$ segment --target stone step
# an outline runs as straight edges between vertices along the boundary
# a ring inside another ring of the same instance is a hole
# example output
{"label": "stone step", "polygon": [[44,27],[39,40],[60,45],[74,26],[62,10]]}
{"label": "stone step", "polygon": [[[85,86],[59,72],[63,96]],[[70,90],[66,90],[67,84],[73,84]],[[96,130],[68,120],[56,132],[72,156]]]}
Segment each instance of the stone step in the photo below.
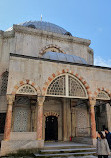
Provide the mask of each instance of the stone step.
{"label": "stone step", "polygon": [[73,143],[69,142],[70,143],[45,143],[44,149],[62,149],[60,148],[64,149],[68,148],[66,149],[79,148],[89,148],[94,147],[92,145],[84,144],[77,143],[71,142]]}
{"label": "stone step", "polygon": [[55,157],[62,157],[75,156],[82,156],[93,155],[96,153],[94,152],[82,152],[78,153],[66,153],[52,154],[34,154],[36,158],[37,157],[45,157],[43,158],[48,157],[52,157],[50,158]]}
{"label": "stone step", "polygon": [[53,150],[56,149],[54,150],[59,149],[71,149],[84,148],[93,148],[93,146],[61,146],[63,147],[59,146],[54,146],[56,147],[44,147],[44,150],[50,150],[51,149]]}
{"label": "stone step", "polygon": [[41,150],[41,153],[44,153],[42,154],[47,153],[51,153],[49,154],[58,153],[68,153],[66,152],[70,153],[68,152],[72,153],[71,152],[75,153],[82,152],[87,152],[85,151],[89,152],[93,152],[94,151],[95,153],[95,148],[75,148],[65,149],[61,148],[63,149],[47,149]]}

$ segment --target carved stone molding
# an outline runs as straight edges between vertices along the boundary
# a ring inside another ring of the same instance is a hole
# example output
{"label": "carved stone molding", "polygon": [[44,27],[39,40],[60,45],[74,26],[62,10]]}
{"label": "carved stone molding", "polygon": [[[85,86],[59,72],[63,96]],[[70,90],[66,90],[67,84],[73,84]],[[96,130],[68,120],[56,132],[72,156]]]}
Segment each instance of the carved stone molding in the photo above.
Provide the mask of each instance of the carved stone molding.
{"label": "carved stone molding", "polygon": [[42,106],[45,100],[45,96],[39,96],[38,95],[37,100],[39,107],[41,104]]}
{"label": "carved stone molding", "polygon": [[92,107],[94,107],[96,104],[96,100],[94,99],[90,99],[89,101],[89,105]]}
{"label": "carved stone molding", "polygon": [[15,95],[7,95],[7,103],[10,105],[12,105],[15,100]]}

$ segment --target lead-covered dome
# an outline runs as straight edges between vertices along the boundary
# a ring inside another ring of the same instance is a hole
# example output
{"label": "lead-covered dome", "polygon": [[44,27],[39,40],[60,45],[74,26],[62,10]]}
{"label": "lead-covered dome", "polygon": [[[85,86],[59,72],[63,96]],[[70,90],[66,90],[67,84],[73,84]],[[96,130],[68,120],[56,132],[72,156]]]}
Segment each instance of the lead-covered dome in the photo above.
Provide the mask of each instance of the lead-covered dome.
{"label": "lead-covered dome", "polygon": [[[30,21],[26,22],[18,24],[19,25],[32,28],[46,31],[60,34],[64,35],[68,35],[71,36],[71,33],[67,31],[61,27],[52,23],[48,22],[40,21]],[[13,29],[13,28],[14,27],[10,28],[7,30],[5,31],[9,31]]]}
{"label": "lead-covered dome", "polygon": [[78,56],[66,54],[55,52],[47,52],[41,57],[43,58],[53,60],[62,61],[74,63],[87,64],[87,62],[85,61],[86,60]]}

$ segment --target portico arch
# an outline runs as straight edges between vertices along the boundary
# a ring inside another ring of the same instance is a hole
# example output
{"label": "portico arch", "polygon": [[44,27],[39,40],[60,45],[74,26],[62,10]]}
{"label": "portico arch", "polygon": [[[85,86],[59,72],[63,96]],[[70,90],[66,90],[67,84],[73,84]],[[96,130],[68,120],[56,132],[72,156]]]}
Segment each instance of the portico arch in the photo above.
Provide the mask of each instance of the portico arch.
{"label": "portico arch", "polygon": [[87,99],[88,97],[87,91],[86,90],[82,83],[75,77],[71,75],[66,73],[67,74],[60,75],[53,80],[49,86],[47,90],[47,94],[45,95],[50,96],[64,97],[75,98],[82,98]]}
{"label": "portico arch", "polygon": [[13,92],[15,95],[15,102],[13,107],[13,111],[12,126],[12,131],[15,132],[33,132],[35,131],[35,127],[34,127],[36,122],[31,118],[35,118],[36,120],[36,113],[33,111],[36,111],[37,97],[39,92],[40,95],[40,89],[39,91],[37,87],[36,89],[36,85],[35,83],[30,81],[31,80],[27,80],[25,81],[20,81],[14,88]]}
{"label": "portico arch", "polygon": [[[14,86],[12,91],[11,94],[15,95],[19,93],[26,94],[30,93],[29,94],[31,95],[32,92],[35,96],[36,95],[41,96],[42,94],[41,95],[41,90],[39,86],[34,82],[30,80],[27,79],[27,80],[20,81]],[[21,91],[22,89],[23,91],[24,92]]]}
{"label": "portico arch", "polygon": [[[80,84],[80,86],[84,92],[84,96],[71,96],[71,94],[67,96],[70,97],[74,98],[78,97],[76,98],[80,98],[84,97],[82,98],[87,99],[92,98],[92,94],[90,90],[90,88],[88,84],[84,79],[83,77],[79,76],[79,74],[75,73],[71,70],[67,69],[63,69],[62,71],[58,71],[55,73],[54,73],[50,76],[48,78],[47,82],[44,83],[44,86],[42,90],[42,95],[46,96],[50,94],[47,94],[49,86],[54,83],[56,79],[59,80],[57,79],[62,78],[62,80],[63,80],[67,79],[67,83],[66,84],[68,88],[68,84],[70,81],[68,83],[68,80],[72,80],[75,81],[72,83],[76,82],[79,86]],[[67,93],[63,95],[61,93],[61,96],[66,97],[67,95]],[[62,76],[65,76],[65,79],[63,79],[64,77]],[[62,92],[65,93],[63,92],[64,90],[63,88]],[[70,76],[69,79],[68,78],[68,76]],[[54,95],[57,96],[57,95],[58,94]]]}
{"label": "portico arch", "polygon": [[[62,99],[62,103],[60,107],[62,111],[60,114],[62,118],[60,121],[61,121],[61,125],[63,126],[61,131],[62,131],[63,136],[62,137],[64,141],[67,141],[71,135],[74,136],[81,136],[86,135],[84,136],[89,136],[91,132],[89,131],[91,130],[89,120],[87,119],[91,119],[89,117],[90,114],[88,106],[88,99],[92,97],[90,90],[90,88],[86,81],[83,78],[83,77],[76,73],[71,70],[67,69],[62,69],[64,70],[58,71],[50,76],[48,78],[47,83],[46,81],[42,90],[42,94],[47,98],[56,98],[54,99],[56,100],[60,99],[58,98]],[[47,109],[47,111],[49,110],[52,105],[51,103],[48,103],[49,105]],[[80,118],[82,119],[80,121],[78,118],[78,116],[84,116]],[[57,105],[55,100],[55,103],[55,107],[57,107],[56,105]],[[53,106],[54,108],[54,103]]]}

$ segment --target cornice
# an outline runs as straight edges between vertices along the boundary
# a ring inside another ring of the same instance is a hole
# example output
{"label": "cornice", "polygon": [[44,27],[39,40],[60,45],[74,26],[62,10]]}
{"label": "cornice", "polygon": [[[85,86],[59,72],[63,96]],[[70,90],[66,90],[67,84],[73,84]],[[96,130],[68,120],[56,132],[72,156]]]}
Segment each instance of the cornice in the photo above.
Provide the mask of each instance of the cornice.
{"label": "cornice", "polygon": [[15,32],[13,30],[9,31],[5,31],[5,32],[0,30],[0,37],[3,38],[11,38],[15,36]]}
{"label": "cornice", "polygon": [[45,31],[41,30],[35,29],[30,28],[18,25],[13,25],[13,29],[15,33],[16,32],[27,34],[39,36],[50,38],[55,39],[60,41],[64,41],[72,43],[76,43],[84,45],[89,46],[91,42],[90,40],[76,37],[64,35],[59,34]]}
{"label": "cornice", "polygon": [[93,65],[88,64],[74,63],[63,61],[54,60],[48,59],[37,57],[30,56],[18,54],[10,53],[10,59],[20,58],[23,59],[28,59],[41,61],[46,62],[58,63],[63,64],[69,65],[73,65],[85,67],[94,68],[99,69],[110,70],[111,72],[111,68],[110,67],[106,67]]}
{"label": "cornice", "polygon": [[90,54],[94,55],[94,52],[92,48],[88,47],[87,49],[89,53],[92,53]]}

